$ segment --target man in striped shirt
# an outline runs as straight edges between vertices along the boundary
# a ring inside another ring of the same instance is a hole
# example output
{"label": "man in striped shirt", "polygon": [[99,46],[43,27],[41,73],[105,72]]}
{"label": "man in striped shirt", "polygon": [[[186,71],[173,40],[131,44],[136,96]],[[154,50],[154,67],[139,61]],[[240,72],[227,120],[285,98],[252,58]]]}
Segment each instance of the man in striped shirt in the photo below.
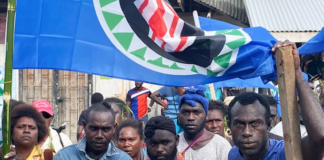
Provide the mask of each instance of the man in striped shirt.
{"label": "man in striped shirt", "polygon": [[146,124],[147,120],[148,122],[148,117],[147,112],[151,111],[150,110],[150,108],[148,108],[147,102],[147,98],[150,97],[151,93],[147,88],[143,87],[143,82],[137,82],[136,80],[135,84],[135,88],[132,89],[128,91],[126,99],[126,104],[131,107],[132,112],[133,112],[131,116],[142,121]]}

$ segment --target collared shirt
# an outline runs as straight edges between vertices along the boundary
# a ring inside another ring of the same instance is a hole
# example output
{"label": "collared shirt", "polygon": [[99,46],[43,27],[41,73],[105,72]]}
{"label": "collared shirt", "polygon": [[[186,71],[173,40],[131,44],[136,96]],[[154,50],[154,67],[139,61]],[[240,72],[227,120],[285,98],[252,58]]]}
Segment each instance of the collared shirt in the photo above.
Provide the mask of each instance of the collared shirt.
{"label": "collared shirt", "polygon": [[[86,137],[82,138],[77,144],[72,145],[62,149],[54,156],[54,160],[93,160],[93,158],[90,158],[87,154],[85,150],[86,150]],[[110,142],[107,150],[99,160],[132,160],[132,159],[129,155],[122,151],[118,149],[114,146],[113,142]]]}
{"label": "collared shirt", "polygon": [[148,107],[147,102],[147,98],[150,97],[151,93],[150,90],[149,90],[144,87],[142,87],[142,88],[138,90],[135,88],[132,89],[128,91],[126,99],[127,102],[131,102],[131,106],[130,107],[133,113],[133,115],[135,118],[136,119],[140,119],[144,117],[147,113]]}

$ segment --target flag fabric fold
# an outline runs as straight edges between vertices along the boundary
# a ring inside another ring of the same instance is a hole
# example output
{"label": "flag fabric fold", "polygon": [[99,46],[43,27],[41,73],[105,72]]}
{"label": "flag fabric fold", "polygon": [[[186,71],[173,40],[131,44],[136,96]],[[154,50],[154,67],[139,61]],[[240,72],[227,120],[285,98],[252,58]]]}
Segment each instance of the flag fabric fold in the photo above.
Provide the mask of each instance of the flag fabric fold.
{"label": "flag fabric fold", "polygon": [[323,26],[322,30],[307,42],[300,47],[298,49],[299,53],[302,55],[314,54],[324,52],[324,28]]}
{"label": "flag fabric fold", "polygon": [[[75,71],[104,76],[140,81],[169,86],[189,86],[210,83],[240,77],[245,78],[260,77],[274,77],[274,62],[270,49],[276,41],[268,31],[263,28],[232,28],[225,30],[219,30],[199,29],[183,21],[173,10],[170,5],[161,0],[35,0],[31,1],[25,0],[17,0],[14,54],[13,67],[17,69],[53,69]],[[211,20],[207,23],[215,23]]]}

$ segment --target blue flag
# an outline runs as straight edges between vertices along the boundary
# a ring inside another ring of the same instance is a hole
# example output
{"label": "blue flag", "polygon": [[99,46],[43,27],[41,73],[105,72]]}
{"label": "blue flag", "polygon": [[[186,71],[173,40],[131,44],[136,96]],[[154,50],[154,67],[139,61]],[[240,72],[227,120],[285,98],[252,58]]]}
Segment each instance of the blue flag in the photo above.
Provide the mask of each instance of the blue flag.
{"label": "blue flag", "polygon": [[187,86],[210,83],[239,77],[244,78],[261,77],[265,78],[274,76],[274,60],[270,51],[271,47],[276,41],[265,28],[257,28],[204,31],[183,21],[168,4],[161,0],[34,0],[17,0],[14,53],[13,68],[18,69],[51,69],[66,70],[139,81],[169,86]]}
{"label": "blue flag", "polygon": [[299,46],[298,50],[301,55],[314,54],[324,52],[324,28],[323,26],[322,30],[307,42],[300,47]]}

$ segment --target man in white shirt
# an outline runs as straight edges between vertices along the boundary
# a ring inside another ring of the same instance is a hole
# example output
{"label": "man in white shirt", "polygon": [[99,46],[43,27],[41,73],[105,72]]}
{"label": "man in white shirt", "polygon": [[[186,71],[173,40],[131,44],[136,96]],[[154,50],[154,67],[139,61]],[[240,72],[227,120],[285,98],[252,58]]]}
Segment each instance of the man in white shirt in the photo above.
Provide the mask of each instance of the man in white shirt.
{"label": "man in white shirt", "polygon": [[72,144],[72,143],[68,136],[63,133],[59,133],[55,130],[50,127],[51,124],[54,117],[52,105],[48,102],[44,100],[39,100],[32,103],[32,106],[36,107],[37,111],[41,113],[45,120],[46,124],[49,129],[48,136],[42,140],[40,144],[39,144],[43,150],[46,149],[52,149],[56,151],[54,152],[57,152],[63,148],[68,146]]}
{"label": "man in white shirt", "polygon": [[183,96],[179,99],[179,107],[180,111],[179,116],[179,121],[180,125],[184,128],[184,132],[180,133],[179,136],[178,152],[181,152],[184,156],[186,160],[228,160],[228,154],[231,148],[231,146],[227,140],[217,134],[212,133],[204,129],[206,122],[206,116],[208,112],[208,99],[204,97],[205,86],[198,86],[194,88],[188,88]]}

